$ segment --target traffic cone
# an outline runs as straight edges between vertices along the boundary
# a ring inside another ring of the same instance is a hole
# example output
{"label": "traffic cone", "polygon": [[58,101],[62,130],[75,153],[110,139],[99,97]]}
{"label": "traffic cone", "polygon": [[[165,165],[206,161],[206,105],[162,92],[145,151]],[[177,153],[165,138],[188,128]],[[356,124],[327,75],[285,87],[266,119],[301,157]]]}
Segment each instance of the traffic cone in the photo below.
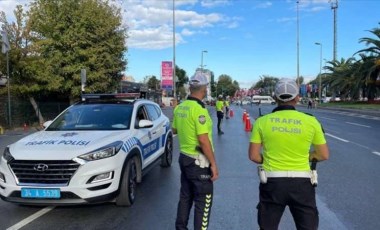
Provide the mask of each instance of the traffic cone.
{"label": "traffic cone", "polygon": [[246,110],[244,110],[243,114],[243,118],[242,119],[244,123],[246,122],[247,114]]}
{"label": "traffic cone", "polygon": [[229,116],[232,118],[234,115],[234,113],[232,109],[230,109]]}
{"label": "traffic cone", "polygon": [[247,115],[245,125],[245,131],[250,132],[252,128],[250,118],[248,113]]}

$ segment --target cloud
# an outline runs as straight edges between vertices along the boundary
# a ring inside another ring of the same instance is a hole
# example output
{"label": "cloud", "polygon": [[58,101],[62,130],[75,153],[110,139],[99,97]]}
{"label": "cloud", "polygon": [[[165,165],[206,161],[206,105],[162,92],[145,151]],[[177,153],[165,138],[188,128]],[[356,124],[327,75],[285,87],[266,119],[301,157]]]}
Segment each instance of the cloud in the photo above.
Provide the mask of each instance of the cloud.
{"label": "cloud", "polygon": [[186,36],[190,36],[194,34],[195,34],[195,32],[190,30],[186,28],[184,28],[181,32],[182,35]]}
{"label": "cloud", "polygon": [[264,8],[268,8],[272,6],[272,3],[268,1],[264,2],[263,2],[256,5],[255,8],[259,8],[263,9]]}
{"label": "cloud", "polygon": [[201,1],[201,5],[202,7],[211,8],[221,6],[223,6],[231,4],[228,0],[203,0]]}

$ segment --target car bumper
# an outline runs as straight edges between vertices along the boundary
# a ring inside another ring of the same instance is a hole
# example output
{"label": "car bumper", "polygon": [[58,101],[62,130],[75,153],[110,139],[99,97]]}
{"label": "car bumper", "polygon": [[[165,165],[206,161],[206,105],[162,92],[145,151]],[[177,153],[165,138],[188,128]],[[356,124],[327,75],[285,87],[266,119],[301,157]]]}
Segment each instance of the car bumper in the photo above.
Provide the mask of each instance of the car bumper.
{"label": "car bumper", "polygon": [[[126,153],[120,152],[113,157],[95,161],[87,162],[79,167],[66,186],[59,186],[42,184],[24,185],[18,185],[16,182],[15,177],[4,159],[1,160],[0,168],[0,172],[5,176],[6,182],[0,181],[0,196],[3,200],[16,203],[42,205],[70,205],[102,202],[111,201],[118,195],[118,189],[124,161],[126,157]],[[60,198],[25,198],[21,197],[21,188],[41,188],[45,189],[54,188],[60,190]],[[112,172],[113,176],[109,179],[93,183],[88,183],[89,180],[95,176],[106,172]]]}

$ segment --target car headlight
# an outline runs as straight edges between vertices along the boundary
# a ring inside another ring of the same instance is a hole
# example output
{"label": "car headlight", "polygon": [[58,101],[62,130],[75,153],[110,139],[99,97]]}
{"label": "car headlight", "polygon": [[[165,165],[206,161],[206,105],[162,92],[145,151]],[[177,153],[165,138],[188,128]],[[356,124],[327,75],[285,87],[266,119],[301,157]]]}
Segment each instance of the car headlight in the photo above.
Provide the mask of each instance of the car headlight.
{"label": "car headlight", "polygon": [[119,141],[103,147],[92,152],[85,154],[82,155],[77,158],[79,158],[87,161],[91,161],[98,160],[114,156],[115,155],[118,153],[122,146],[123,142]]}
{"label": "car headlight", "polygon": [[15,160],[14,159],[10,152],[9,147],[6,147],[3,154],[3,158],[8,162],[13,161],[11,160]]}

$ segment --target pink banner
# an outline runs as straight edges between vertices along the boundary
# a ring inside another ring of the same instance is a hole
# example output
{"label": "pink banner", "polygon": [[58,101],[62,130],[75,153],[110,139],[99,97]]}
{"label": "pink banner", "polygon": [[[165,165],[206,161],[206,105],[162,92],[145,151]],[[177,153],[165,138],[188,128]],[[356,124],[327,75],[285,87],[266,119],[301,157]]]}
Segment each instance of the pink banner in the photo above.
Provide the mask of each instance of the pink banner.
{"label": "pink banner", "polygon": [[171,61],[162,61],[161,66],[161,85],[162,89],[168,90],[172,90],[173,88],[173,66]]}

